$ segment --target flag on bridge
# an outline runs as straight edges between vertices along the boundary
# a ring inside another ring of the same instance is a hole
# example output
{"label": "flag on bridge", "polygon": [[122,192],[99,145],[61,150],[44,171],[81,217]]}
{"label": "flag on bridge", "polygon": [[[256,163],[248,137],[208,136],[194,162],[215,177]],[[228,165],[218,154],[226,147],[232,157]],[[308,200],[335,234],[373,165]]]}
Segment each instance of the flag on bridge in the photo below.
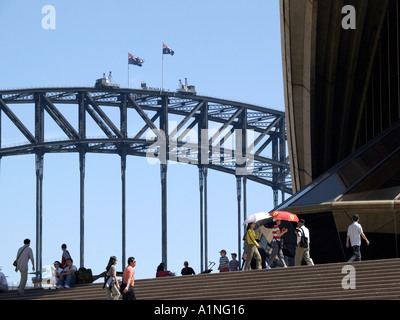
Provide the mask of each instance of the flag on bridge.
{"label": "flag on bridge", "polygon": [[165,44],[163,42],[163,54],[167,54],[174,55],[174,51]]}
{"label": "flag on bridge", "polygon": [[140,67],[141,67],[143,62],[144,62],[144,60],[133,55],[128,52],[128,64],[131,64],[136,65]]}

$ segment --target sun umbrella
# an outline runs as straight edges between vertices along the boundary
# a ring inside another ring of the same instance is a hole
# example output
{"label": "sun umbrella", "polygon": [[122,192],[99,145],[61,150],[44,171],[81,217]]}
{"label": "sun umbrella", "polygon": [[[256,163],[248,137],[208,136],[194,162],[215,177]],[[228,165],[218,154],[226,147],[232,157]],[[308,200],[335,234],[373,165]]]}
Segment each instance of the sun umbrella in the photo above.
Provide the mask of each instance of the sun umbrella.
{"label": "sun umbrella", "polygon": [[269,213],[265,212],[258,212],[260,213],[256,213],[250,216],[244,221],[243,225],[249,224],[255,222],[257,227],[263,225],[269,221],[273,220],[272,219],[271,215]]}
{"label": "sun umbrella", "polygon": [[299,219],[296,214],[291,213],[286,211],[274,211],[269,215],[272,217],[276,220],[284,220],[292,222],[298,222],[299,220]]}
{"label": "sun umbrella", "polygon": [[256,223],[256,227],[260,227],[260,230],[263,234],[269,243],[272,239],[272,229],[267,224],[268,222],[272,222],[273,218],[269,213],[265,212],[259,212],[248,217],[244,222],[244,224],[248,224],[253,222]]}

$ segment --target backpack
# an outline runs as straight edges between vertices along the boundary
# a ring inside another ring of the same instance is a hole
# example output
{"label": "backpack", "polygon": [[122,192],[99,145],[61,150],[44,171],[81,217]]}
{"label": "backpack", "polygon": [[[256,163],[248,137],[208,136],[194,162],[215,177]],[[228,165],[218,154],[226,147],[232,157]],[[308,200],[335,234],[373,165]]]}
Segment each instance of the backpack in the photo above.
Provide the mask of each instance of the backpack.
{"label": "backpack", "polygon": [[115,281],[113,277],[111,276],[105,275],[104,278],[104,282],[103,289],[107,288],[111,290],[111,289],[115,283]]}
{"label": "backpack", "polygon": [[299,247],[307,248],[308,246],[308,239],[305,235],[304,230],[303,231],[300,227],[300,229],[302,234],[300,238]]}
{"label": "backpack", "polygon": [[91,283],[93,282],[92,270],[91,269],[87,269],[83,267],[80,267],[78,271],[76,273],[77,278],[77,282],[78,284]]}

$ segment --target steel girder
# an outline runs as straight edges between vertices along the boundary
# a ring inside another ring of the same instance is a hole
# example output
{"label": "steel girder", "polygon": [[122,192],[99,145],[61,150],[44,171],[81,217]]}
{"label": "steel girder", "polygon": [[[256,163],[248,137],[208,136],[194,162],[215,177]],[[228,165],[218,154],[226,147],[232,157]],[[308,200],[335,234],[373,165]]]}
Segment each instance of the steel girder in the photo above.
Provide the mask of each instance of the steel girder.
{"label": "steel girder", "polygon": [[[84,268],[84,199],[85,153],[104,153],[119,154],[121,158],[122,202],[122,267],[125,268],[126,256],[126,183],[125,179],[127,154],[159,159],[161,176],[162,260],[167,267],[167,173],[168,161],[184,162],[198,166],[200,187],[200,236],[201,248],[200,252],[201,270],[207,265],[207,172],[208,168],[236,175],[238,210],[238,252],[241,257],[241,203],[243,182],[244,220],[246,216],[246,183],[248,179],[272,187],[274,194],[274,206],[278,204],[278,191],[281,190],[283,201],[285,192],[291,194],[291,183],[286,144],[285,113],[243,103],[196,95],[190,95],[174,92],[163,92],[148,90],[122,89],[98,89],[81,87],[77,88],[44,88],[0,91],[0,158],[15,155],[36,154],[36,236],[37,240],[36,257],[36,270],[42,270],[42,198],[44,153],[79,152],[80,176],[80,266]],[[13,146],[2,146],[2,114],[25,136],[26,142]],[[46,139],[45,122],[49,121],[47,114],[61,131],[63,136],[58,139]],[[16,111],[22,104],[32,105],[33,116],[29,124],[21,120]],[[101,137],[91,137],[87,133],[93,126],[103,133]],[[71,118],[70,109],[77,120],[75,126],[67,118]],[[68,111],[60,111],[61,105],[67,105]],[[88,118],[92,119],[92,126],[88,124]],[[41,280],[41,273],[37,272],[37,277]],[[28,127],[34,127],[33,133]]]}
{"label": "steel girder", "polygon": [[[291,183],[286,144],[285,113],[279,111],[243,103],[209,97],[171,92],[163,92],[148,90],[122,89],[96,89],[87,87],[75,88],[43,88],[0,91],[0,109],[28,141],[16,146],[0,146],[0,158],[13,155],[67,152],[111,153],[158,158],[161,162],[171,160],[202,166],[240,176],[257,182],[291,195]],[[31,132],[10,107],[16,104],[31,104],[35,110],[35,132]],[[45,140],[44,111],[50,116],[65,135],[56,141]],[[57,106],[62,104],[75,105],[75,111],[79,119],[76,129]],[[86,133],[88,116],[101,131],[104,137],[89,137]],[[107,115],[107,110],[117,110],[119,117],[118,124]],[[159,157],[164,147],[165,157]],[[193,139],[193,133],[198,136]]]}

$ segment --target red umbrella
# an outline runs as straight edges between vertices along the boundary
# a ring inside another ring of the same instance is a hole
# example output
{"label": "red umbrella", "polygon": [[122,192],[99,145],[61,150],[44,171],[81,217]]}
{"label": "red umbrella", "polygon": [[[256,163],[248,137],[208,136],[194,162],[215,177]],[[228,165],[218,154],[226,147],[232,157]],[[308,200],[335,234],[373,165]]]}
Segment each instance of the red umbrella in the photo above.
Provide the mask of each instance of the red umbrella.
{"label": "red umbrella", "polygon": [[284,220],[292,222],[298,222],[299,220],[299,219],[296,214],[284,211],[274,211],[269,215],[272,216],[274,219],[279,220]]}

